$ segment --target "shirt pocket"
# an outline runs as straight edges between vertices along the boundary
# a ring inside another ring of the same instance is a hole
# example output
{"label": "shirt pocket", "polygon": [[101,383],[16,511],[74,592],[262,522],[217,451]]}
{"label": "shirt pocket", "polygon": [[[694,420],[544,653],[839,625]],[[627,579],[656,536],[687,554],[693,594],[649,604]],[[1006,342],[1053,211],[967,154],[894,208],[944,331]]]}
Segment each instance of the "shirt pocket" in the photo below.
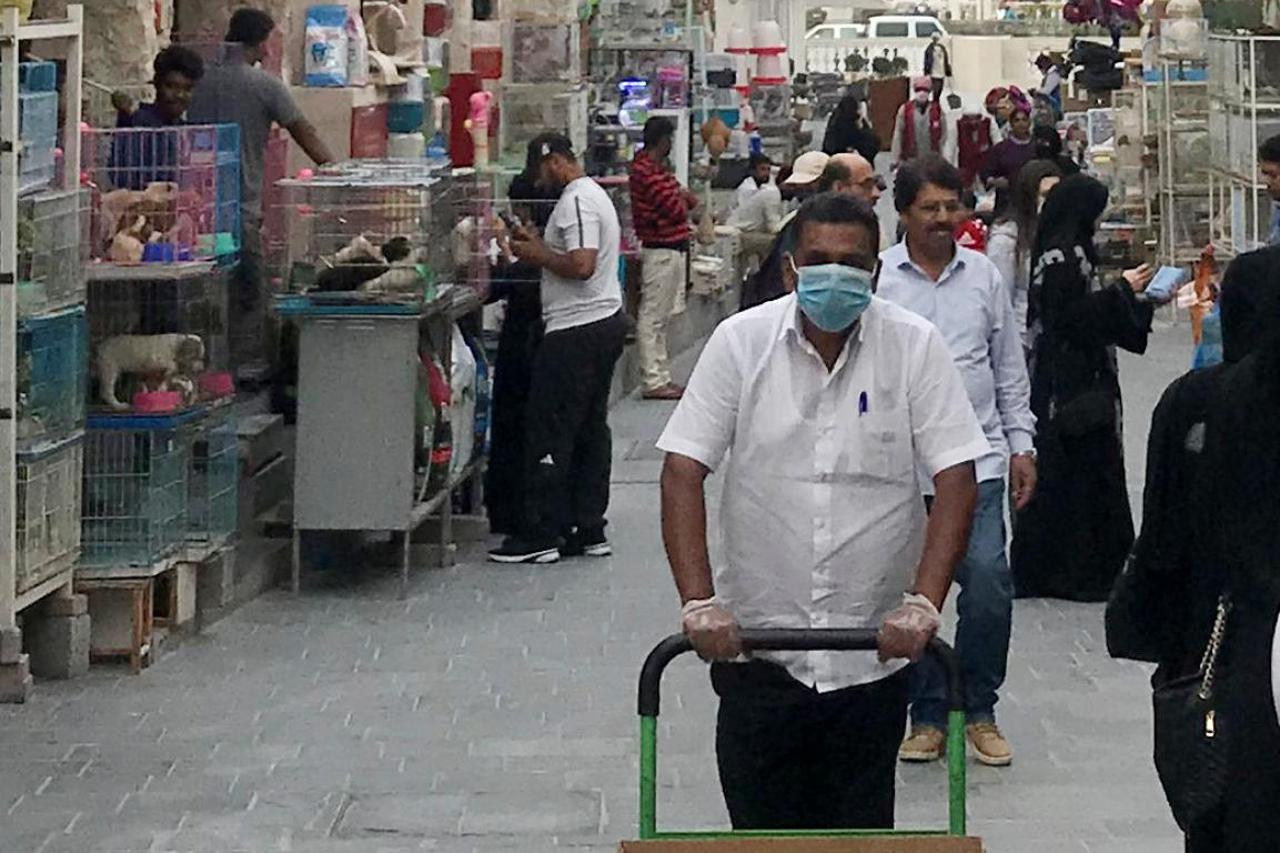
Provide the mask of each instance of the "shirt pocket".
{"label": "shirt pocket", "polygon": [[873,413],[869,412],[859,415],[856,424],[858,444],[852,464],[855,470],[873,478],[894,481],[905,479],[914,480],[912,439],[906,412],[902,410]]}

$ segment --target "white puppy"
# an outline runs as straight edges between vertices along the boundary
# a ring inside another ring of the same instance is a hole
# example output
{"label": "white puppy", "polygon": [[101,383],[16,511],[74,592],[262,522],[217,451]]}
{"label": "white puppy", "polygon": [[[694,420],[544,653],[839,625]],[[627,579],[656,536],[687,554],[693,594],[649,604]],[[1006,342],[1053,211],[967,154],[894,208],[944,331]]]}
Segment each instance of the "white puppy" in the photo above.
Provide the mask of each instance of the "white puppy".
{"label": "white puppy", "polygon": [[176,334],[152,335],[120,335],[109,338],[100,345],[98,352],[99,392],[103,402],[114,409],[127,411],[129,404],[116,399],[116,385],[122,374],[135,374],[159,381],[161,388],[176,387],[184,390],[195,387],[190,380],[204,369],[205,346],[198,335]]}

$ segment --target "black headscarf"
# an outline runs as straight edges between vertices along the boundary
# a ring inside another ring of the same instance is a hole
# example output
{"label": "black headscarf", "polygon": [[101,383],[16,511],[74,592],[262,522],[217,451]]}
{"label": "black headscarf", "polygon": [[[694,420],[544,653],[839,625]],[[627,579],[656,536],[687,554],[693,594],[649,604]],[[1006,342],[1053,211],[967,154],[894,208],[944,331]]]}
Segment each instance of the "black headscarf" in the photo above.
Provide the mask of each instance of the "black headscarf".
{"label": "black headscarf", "polygon": [[830,155],[849,152],[857,152],[874,165],[875,158],[880,148],[879,140],[874,131],[864,125],[861,116],[860,100],[854,94],[846,94],[838,103],[828,120],[827,129],[823,139],[822,151]]}
{"label": "black headscarf", "polygon": [[1223,358],[1228,363],[1236,363],[1258,348],[1273,334],[1280,330],[1280,247],[1269,247],[1237,256],[1228,266],[1221,283],[1220,308],[1223,339]]}
{"label": "black headscarf", "polygon": [[1052,161],[1057,165],[1064,175],[1072,175],[1080,173],[1081,169],[1078,163],[1064,153],[1062,139],[1056,127],[1043,124],[1038,124],[1034,127],[1032,136],[1034,143],[1034,159]]}
{"label": "black headscarf", "polygon": [[1080,246],[1091,263],[1098,263],[1094,239],[1096,224],[1106,209],[1109,194],[1107,188],[1094,178],[1078,173],[1064,179],[1050,193],[1041,212],[1035,246],[1036,259],[1052,249],[1062,250],[1070,259],[1076,246]]}

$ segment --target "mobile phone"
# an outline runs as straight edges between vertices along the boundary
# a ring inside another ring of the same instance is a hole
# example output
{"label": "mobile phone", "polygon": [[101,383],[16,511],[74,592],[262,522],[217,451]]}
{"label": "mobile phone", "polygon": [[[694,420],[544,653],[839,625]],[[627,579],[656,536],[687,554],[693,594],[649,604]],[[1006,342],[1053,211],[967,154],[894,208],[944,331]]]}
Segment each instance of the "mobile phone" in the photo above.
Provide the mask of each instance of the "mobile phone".
{"label": "mobile phone", "polygon": [[1188,274],[1184,268],[1169,266],[1161,266],[1158,270],[1143,293],[1149,301],[1164,302],[1173,297],[1177,289],[1187,282]]}
{"label": "mobile phone", "polygon": [[498,215],[510,231],[514,232],[520,228],[522,223],[518,217],[504,211],[498,211]]}

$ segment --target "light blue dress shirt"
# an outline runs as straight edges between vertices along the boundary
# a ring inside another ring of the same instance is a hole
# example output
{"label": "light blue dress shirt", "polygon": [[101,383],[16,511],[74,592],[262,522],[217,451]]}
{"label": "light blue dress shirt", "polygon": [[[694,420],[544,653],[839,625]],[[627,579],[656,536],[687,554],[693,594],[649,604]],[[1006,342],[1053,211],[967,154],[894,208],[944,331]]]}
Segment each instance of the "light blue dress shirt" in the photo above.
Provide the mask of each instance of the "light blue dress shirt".
{"label": "light blue dress shirt", "polygon": [[1280,244],[1280,203],[1273,202],[1273,213],[1270,232],[1268,239],[1268,245],[1275,246]]}
{"label": "light blue dress shirt", "polygon": [[910,259],[905,240],[882,252],[877,295],[930,320],[941,332],[961,374],[974,410],[992,450],[977,461],[976,474],[979,482],[1001,478],[1007,473],[1007,456],[1030,451],[1034,447],[1035,419],[1030,407],[1030,386],[1023,347],[1006,286],[999,271],[985,255],[957,246],[955,256],[936,283]]}

